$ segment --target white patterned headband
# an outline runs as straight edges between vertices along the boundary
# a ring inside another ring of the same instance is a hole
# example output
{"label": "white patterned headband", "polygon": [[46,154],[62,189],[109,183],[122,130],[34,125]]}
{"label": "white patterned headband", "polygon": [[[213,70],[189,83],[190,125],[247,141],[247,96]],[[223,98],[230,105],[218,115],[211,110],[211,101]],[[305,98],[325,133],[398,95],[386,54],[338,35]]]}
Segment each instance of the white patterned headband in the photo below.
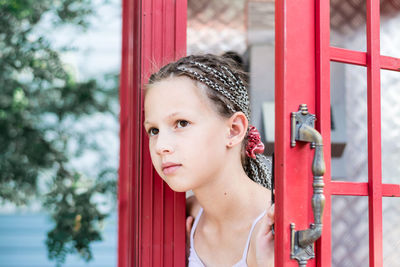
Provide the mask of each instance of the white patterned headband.
{"label": "white patterned headband", "polygon": [[235,76],[226,66],[220,66],[221,70],[217,70],[216,68],[212,68],[202,63],[194,61],[190,61],[189,63],[195,66],[204,73],[212,75],[213,78],[219,81],[219,83],[214,81],[202,74],[196,71],[195,68],[190,67],[186,67],[185,65],[178,66],[177,69],[187,74],[194,79],[206,85],[210,88],[218,92],[228,99],[228,100],[236,106],[233,106],[227,103],[227,108],[234,113],[234,112],[238,111],[242,111],[246,116],[249,121],[250,117],[249,99],[246,87],[240,78]]}

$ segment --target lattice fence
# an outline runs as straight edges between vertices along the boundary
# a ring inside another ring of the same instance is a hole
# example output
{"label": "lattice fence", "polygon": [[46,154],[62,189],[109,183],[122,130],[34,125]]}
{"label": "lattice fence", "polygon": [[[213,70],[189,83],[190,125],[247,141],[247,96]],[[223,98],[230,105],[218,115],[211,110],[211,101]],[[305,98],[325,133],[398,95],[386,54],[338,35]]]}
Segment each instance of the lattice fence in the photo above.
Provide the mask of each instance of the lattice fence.
{"label": "lattice fence", "polygon": [[[344,34],[349,34],[359,30],[362,26],[365,33],[366,17],[366,0],[331,0],[331,13],[330,17],[332,29],[336,31],[340,32]],[[388,17],[392,17],[397,15],[400,9],[400,0],[381,0],[380,8],[381,16]]]}
{"label": "lattice fence", "polygon": [[205,53],[205,52],[217,54],[221,54],[227,51],[234,51],[242,54],[246,49],[245,5],[246,0],[188,0],[188,27],[187,31],[188,49],[187,54]]}

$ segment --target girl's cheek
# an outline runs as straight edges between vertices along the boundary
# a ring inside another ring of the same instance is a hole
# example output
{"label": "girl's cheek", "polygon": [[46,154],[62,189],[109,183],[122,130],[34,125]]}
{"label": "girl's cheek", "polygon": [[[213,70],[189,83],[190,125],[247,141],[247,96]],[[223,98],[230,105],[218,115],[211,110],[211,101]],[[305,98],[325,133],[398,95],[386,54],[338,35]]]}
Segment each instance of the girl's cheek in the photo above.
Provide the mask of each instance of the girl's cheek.
{"label": "girl's cheek", "polygon": [[157,168],[159,168],[161,163],[160,164],[159,159],[154,151],[153,153],[151,149],[150,152],[150,154],[152,163],[154,168],[155,168],[157,172],[162,171]]}
{"label": "girl's cheek", "polygon": [[149,143],[149,149],[151,158],[153,162],[154,165],[156,158],[156,153],[155,149],[154,144],[151,140]]}

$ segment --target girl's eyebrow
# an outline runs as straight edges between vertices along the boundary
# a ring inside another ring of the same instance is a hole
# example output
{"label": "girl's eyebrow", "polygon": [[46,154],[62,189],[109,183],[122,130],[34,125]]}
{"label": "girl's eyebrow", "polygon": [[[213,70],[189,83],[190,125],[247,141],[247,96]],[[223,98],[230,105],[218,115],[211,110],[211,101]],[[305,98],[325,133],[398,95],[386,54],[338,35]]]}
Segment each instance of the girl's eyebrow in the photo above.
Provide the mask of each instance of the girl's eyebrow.
{"label": "girl's eyebrow", "polygon": [[[167,118],[170,118],[180,114],[182,112],[177,111],[179,112],[174,112],[168,115]],[[150,124],[152,123],[146,120],[144,123],[144,125],[149,124]]]}

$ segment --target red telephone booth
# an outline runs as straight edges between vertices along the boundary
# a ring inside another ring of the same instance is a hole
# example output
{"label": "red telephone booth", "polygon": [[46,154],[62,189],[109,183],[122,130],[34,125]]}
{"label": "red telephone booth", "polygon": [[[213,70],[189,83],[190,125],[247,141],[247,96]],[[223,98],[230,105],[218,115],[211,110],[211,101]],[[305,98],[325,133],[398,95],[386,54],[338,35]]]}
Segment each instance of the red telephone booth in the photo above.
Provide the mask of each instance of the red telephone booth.
{"label": "red telephone booth", "polygon": [[[299,0],[293,1],[275,0],[275,147],[276,207],[275,266],[314,266],[329,267],[332,263],[331,232],[331,200],[332,196],[368,196],[369,252],[369,266],[383,266],[382,224],[382,198],[387,197],[400,197],[400,185],[382,183],[381,129],[381,88],[380,73],[382,69],[394,71],[400,71],[400,59],[381,55],[380,48],[380,0],[366,0],[366,16],[367,50],[363,52],[334,47],[330,43],[330,0]],[[119,179],[119,267],[144,266],[185,266],[185,196],[171,191],[156,174],[151,165],[143,123],[143,96],[140,90],[150,72],[167,61],[184,56],[186,52],[186,0],[150,0],[123,0],[123,46],[120,99],[121,105],[121,143]],[[364,66],[367,71],[368,178],[367,182],[331,181],[331,115],[330,104],[331,62]],[[307,104],[309,114],[315,114],[315,128],[320,134],[322,146],[317,142],[315,149],[307,142],[294,140],[296,121],[292,120],[292,112],[298,112],[300,104]],[[297,231],[309,229],[314,234],[319,226],[319,217],[314,213],[322,212],[322,233],[314,246],[299,246]],[[326,170],[312,170],[312,166],[323,166],[313,163],[315,153],[322,149],[317,162],[324,158]],[[311,199],[315,199],[313,208]],[[325,198],[323,203],[322,190]]]}

